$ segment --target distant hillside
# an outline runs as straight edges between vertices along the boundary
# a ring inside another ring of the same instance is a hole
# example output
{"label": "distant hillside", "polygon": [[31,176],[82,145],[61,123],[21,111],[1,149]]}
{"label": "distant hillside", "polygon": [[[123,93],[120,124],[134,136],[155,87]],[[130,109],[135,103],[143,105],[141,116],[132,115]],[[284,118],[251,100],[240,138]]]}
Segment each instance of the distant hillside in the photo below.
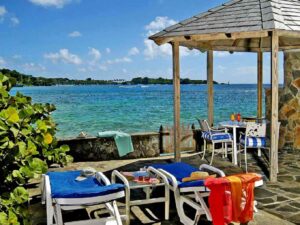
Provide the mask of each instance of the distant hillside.
{"label": "distant hillside", "polygon": [[[132,85],[142,84],[146,85],[151,84],[172,84],[172,79],[159,78],[155,78],[141,77],[134,78],[130,81],[116,80],[95,80],[88,78],[84,80],[80,80],[64,78],[53,78],[37,77],[20,73],[14,70],[4,69],[0,69],[0,73],[10,77],[15,78],[17,86],[42,86],[65,85],[114,85],[118,84],[127,85]],[[205,80],[191,80],[187,78],[183,78],[185,79],[181,79],[181,84],[205,84],[208,82]],[[215,80],[213,84],[218,84]]]}

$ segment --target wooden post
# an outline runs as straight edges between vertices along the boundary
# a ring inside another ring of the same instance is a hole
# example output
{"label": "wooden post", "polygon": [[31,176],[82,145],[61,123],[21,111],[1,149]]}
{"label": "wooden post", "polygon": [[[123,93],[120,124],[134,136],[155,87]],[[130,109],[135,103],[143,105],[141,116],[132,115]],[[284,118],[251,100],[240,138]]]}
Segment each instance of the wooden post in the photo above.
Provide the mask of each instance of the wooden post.
{"label": "wooden post", "polygon": [[257,117],[260,118],[262,117],[262,110],[263,104],[262,106],[263,88],[263,52],[258,52],[257,56]]}
{"label": "wooden post", "polygon": [[174,98],[174,147],[175,161],[179,162],[181,160],[180,149],[180,64],[179,57],[180,59],[179,52],[179,43],[177,42],[173,42],[172,44],[173,58],[173,78]]}
{"label": "wooden post", "polygon": [[278,141],[277,137],[278,117],[278,60],[279,40],[277,31],[273,31],[272,33],[271,42],[271,97],[272,101],[271,110],[271,131],[270,135],[271,139],[271,155],[270,160],[271,158],[270,173],[270,181],[272,182],[276,182],[277,180],[278,156]]}
{"label": "wooden post", "polygon": [[207,52],[207,81],[208,97],[207,95],[208,103],[208,122],[210,126],[212,126],[214,122],[214,102],[213,83],[213,51],[209,50]]}

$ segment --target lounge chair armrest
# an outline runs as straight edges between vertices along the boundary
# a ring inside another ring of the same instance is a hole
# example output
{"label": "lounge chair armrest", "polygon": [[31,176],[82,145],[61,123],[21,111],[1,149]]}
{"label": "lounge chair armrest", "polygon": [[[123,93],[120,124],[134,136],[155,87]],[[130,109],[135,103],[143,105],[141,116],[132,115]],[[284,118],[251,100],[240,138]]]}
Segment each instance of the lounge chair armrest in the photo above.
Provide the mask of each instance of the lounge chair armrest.
{"label": "lounge chair armrest", "polygon": [[172,189],[173,188],[174,190],[177,189],[178,185],[178,182],[174,176],[168,172],[162,169],[158,169],[159,173],[160,172],[167,177],[168,186]]}
{"label": "lounge chair armrest", "polygon": [[111,184],[108,178],[101,172],[96,172],[96,176],[95,174],[97,180],[100,182],[102,182],[106,185],[110,185]]}
{"label": "lounge chair armrest", "polygon": [[200,165],[199,169],[202,170],[208,170],[212,172],[216,173],[222,177],[225,177],[225,173],[221,170],[217,168],[210,165],[205,164],[201,164],[203,165]]}
{"label": "lounge chair armrest", "polygon": [[112,172],[111,179],[112,179],[112,183],[116,183],[116,178],[120,179],[122,181],[126,188],[129,188],[129,183],[128,181],[119,171],[115,170]]}
{"label": "lounge chair armrest", "polygon": [[152,173],[156,175],[162,179],[165,184],[169,184],[168,180],[164,174],[162,174],[164,173],[158,170],[153,167],[152,168],[151,166],[147,168],[147,171],[150,173]]}

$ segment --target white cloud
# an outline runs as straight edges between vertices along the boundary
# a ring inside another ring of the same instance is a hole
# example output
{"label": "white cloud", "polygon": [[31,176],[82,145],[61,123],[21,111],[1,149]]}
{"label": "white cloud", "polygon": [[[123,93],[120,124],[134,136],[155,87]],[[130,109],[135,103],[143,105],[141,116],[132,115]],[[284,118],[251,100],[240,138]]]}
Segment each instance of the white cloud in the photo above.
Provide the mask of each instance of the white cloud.
{"label": "white cloud", "polygon": [[127,57],[122,57],[124,58],[117,58],[113,60],[108,60],[107,59],[106,64],[111,64],[109,65],[113,64],[124,63],[128,63],[132,62],[131,58]]}
{"label": "white cloud", "polygon": [[[144,52],[146,59],[152,59],[156,57],[163,56],[171,56],[172,54],[172,49],[171,45],[167,44],[166,44],[159,46],[153,42],[154,41],[148,39],[148,37],[162,30],[167,27],[171,26],[177,23],[176,21],[167,17],[163,17],[159,16],[155,18],[155,20],[146,25],[145,28],[147,32],[146,34],[146,38],[144,39],[144,43],[145,47]],[[180,55],[182,56],[195,55],[199,53],[195,50],[191,51],[184,47],[180,47]]]}
{"label": "white cloud", "polygon": [[110,48],[106,48],[106,53],[109,54],[111,53],[111,49]]}
{"label": "white cloud", "polygon": [[6,61],[1,57],[0,58],[0,66],[2,67],[6,65]]}
{"label": "white cloud", "polygon": [[68,36],[72,38],[80,37],[83,35],[78,31],[74,31],[68,34]]}
{"label": "white cloud", "polygon": [[62,8],[67,4],[68,4],[72,2],[74,2],[74,0],[28,0],[32,3],[40,6],[47,7],[51,7]]}
{"label": "white cloud", "polygon": [[101,56],[101,54],[99,50],[95,48],[89,48],[89,52],[88,54],[93,58],[91,62],[94,63],[95,63],[100,60]]}
{"label": "white cloud", "polygon": [[124,67],[122,70],[123,73],[127,73],[127,71]]}
{"label": "white cloud", "polygon": [[18,18],[14,16],[10,18],[11,23],[14,27],[15,26],[19,25],[20,22]]}
{"label": "white cloud", "polygon": [[99,69],[103,71],[107,71],[108,70],[107,66],[103,65],[99,65]]}
{"label": "white cloud", "polygon": [[252,75],[257,73],[257,67],[255,66],[240,66],[242,67],[238,67],[234,69],[235,74],[240,75]]}
{"label": "white cloud", "polygon": [[136,47],[134,47],[130,49],[128,53],[129,57],[130,56],[138,55],[140,52],[138,48]]}
{"label": "white cloud", "polygon": [[0,6],[0,17],[3,17],[7,12],[6,8],[4,6]]}
{"label": "white cloud", "polygon": [[14,59],[21,59],[23,57],[21,55],[17,54],[16,54],[11,57]]}
{"label": "white cloud", "polygon": [[36,64],[32,62],[30,63],[26,63],[22,65],[23,69],[27,72],[38,72],[45,71],[46,69],[46,67],[40,64]]}
{"label": "white cloud", "polygon": [[85,68],[78,68],[78,71],[81,72],[87,72],[87,69]]}
{"label": "white cloud", "polygon": [[171,26],[177,23],[178,22],[172,19],[167,18],[169,17],[165,17],[157,16],[154,21],[150,22],[149,24],[145,26],[145,28],[148,32],[147,35],[149,36],[154,34],[162,30],[167,27]]}
{"label": "white cloud", "polygon": [[59,52],[55,53],[48,53],[44,55],[45,58],[50,60],[55,63],[57,62],[61,62],[66,63],[78,65],[82,63],[82,61],[79,56],[78,56],[74,54],[70,53],[68,49],[60,49]]}

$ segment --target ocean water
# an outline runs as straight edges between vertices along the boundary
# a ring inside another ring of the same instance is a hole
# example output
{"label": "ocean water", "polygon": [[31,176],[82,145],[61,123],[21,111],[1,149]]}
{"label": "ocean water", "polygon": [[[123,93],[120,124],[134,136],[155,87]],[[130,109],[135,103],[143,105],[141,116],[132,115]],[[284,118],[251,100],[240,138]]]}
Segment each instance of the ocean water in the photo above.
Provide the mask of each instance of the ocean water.
{"label": "ocean water", "polygon": [[[77,136],[82,130],[91,135],[96,135],[98,131],[113,130],[120,130],[126,132],[155,131],[159,130],[160,125],[172,125],[173,121],[173,90],[172,85],[152,85],[122,86],[103,86],[92,85],[90,86],[61,86],[39,87],[27,87],[13,88],[11,92],[14,94],[18,91],[26,95],[31,96],[34,102],[47,103],[55,104],[57,109],[53,114],[54,119],[58,126],[58,137],[63,138]],[[215,117],[216,122],[227,120],[232,112],[239,112],[244,116],[256,116],[257,91],[255,84],[239,84],[237,85],[214,85]],[[207,89],[206,85],[181,85],[181,122],[185,124],[194,124],[198,126],[196,118],[207,118]]]}

